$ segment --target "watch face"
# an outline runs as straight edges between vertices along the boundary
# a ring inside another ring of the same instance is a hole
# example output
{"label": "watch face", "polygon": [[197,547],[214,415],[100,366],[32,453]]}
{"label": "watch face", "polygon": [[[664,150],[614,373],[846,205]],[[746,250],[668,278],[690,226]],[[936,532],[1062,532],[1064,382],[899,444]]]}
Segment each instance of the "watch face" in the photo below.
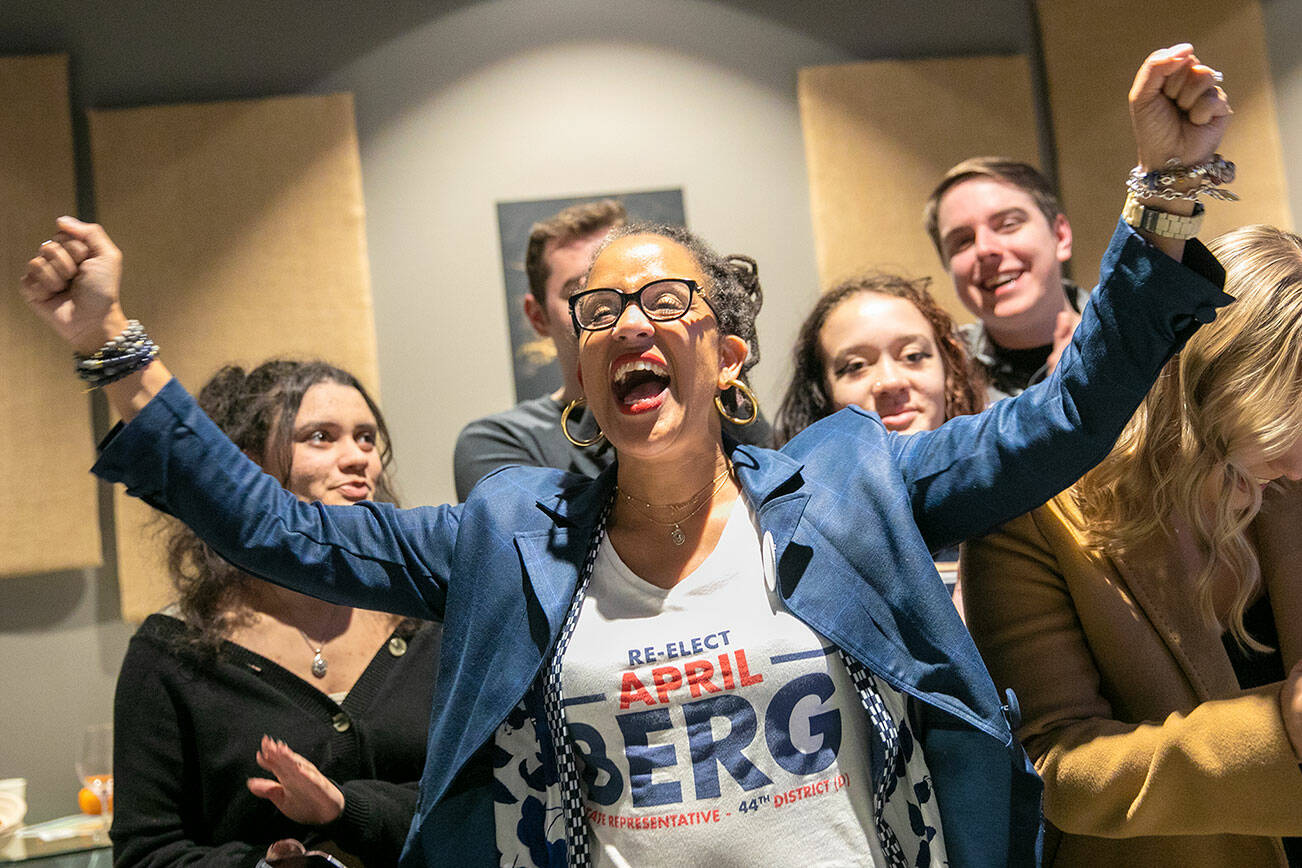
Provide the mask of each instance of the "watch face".
{"label": "watch face", "polygon": [[1141,227],[1149,231],[1158,234],[1163,234],[1157,230],[1167,227],[1163,219],[1166,215],[1160,212],[1143,207],[1141,213]]}

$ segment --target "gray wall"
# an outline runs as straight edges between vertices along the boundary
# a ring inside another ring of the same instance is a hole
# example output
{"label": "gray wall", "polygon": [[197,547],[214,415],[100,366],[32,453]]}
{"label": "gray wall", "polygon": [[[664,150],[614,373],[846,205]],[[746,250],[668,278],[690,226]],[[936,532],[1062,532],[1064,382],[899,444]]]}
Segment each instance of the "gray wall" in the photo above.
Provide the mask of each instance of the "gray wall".
{"label": "gray wall", "polygon": [[[794,4],[777,0],[661,0],[444,2],[336,0],[229,0],[222,4],[49,0],[0,6],[0,53],[71,52],[75,103],[95,107],[338,90],[355,92],[384,400],[397,447],[399,483],[407,503],[440,502],[452,496],[450,461],[453,438],[462,423],[511,403],[510,364],[494,213],[495,200],[578,195],[594,191],[683,187],[689,223],[721,248],[752,253],[760,262],[767,300],[760,324],[766,359],[756,371],[757,391],[769,412],[776,408],[792,335],[818,288],[794,79],[798,67],[866,58],[1019,51],[1030,44],[1023,0],[975,4],[962,0],[843,0]],[[44,819],[74,810],[73,755],[83,727],[111,716],[112,682],[131,628],[119,620],[112,571],[0,579],[0,776],[27,775],[32,819]],[[1266,4],[1289,166],[1302,165],[1302,130],[1288,110],[1302,101],[1302,11],[1290,0]],[[1295,214],[1302,184],[1294,181]]]}
{"label": "gray wall", "polygon": [[450,446],[463,423],[511,405],[514,397],[494,205],[497,200],[672,187],[683,188],[688,222],[721,249],[755,254],[768,294],[759,329],[772,354],[754,372],[760,395],[771,411],[780,389],[782,353],[817,285],[802,139],[794,96],[794,71],[801,66],[852,59],[838,50],[732,9],[698,2],[614,0],[583,16],[579,3],[500,0],[471,6],[421,27],[342,68],[316,86],[352,90],[356,95],[383,389],[398,451],[400,485],[409,502],[438,502],[452,494]]}
{"label": "gray wall", "polygon": [[133,626],[123,623],[118,612],[117,584],[94,569],[0,580],[0,777],[28,777],[29,822],[77,812],[78,781],[73,767],[85,726],[112,721],[113,685]]}
{"label": "gray wall", "polygon": [[1267,48],[1275,94],[1284,158],[1285,173],[1288,179],[1290,208],[1297,228],[1302,228],[1302,4],[1294,0],[1263,0]]}

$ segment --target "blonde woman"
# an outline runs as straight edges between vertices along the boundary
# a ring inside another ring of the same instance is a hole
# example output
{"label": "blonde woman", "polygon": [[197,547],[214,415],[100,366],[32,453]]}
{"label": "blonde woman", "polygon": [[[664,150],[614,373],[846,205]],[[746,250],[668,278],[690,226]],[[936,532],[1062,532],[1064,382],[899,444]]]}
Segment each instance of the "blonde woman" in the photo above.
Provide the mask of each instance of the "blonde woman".
{"label": "blonde woman", "polygon": [[1238,299],[1172,359],[1107,459],[1070,490],[992,536],[969,544],[964,559],[968,624],[1000,689],[1013,687],[1022,702],[1019,735],[1045,781],[1044,814],[1053,827],[1044,853],[1048,865],[1257,866],[1297,864],[1302,823],[1302,697],[1302,485],[1302,355],[1302,237],[1259,225],[1225,234],[1210,246],[1227,270],[1226,290]]}

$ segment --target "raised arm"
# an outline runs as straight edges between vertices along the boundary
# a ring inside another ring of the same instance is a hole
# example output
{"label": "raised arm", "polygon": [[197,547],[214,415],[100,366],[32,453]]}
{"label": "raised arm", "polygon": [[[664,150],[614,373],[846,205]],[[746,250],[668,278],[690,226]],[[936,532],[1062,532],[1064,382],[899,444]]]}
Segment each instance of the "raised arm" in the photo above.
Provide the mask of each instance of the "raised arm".
{"label": "raised arm", "polygon": [[[1145,174],[1159,171],[1170,165],[1192,166],[1206,163],[1213,157],[1226,129],[1231,111],[1226,94],[1219,85],[1220,74],[1198,61],[1191,45],[1185,43],[1151,53],[1136,74],[1129,96],[1130,115],[1138,154],[1138,169]],[[1138,197],[1146,207],[1182,216],[1192,215],[1195,210],[1195,201],[1149,195]],[[1184,241],[1154,232],[1140,230],[1145,239],[1173,258],[1179,260],[1183,257]],[[1170,189],[1180,192],[1197,187],[1200,179],[1187,178],[1173,183]]]}
{"label": "raised arm", "polygon": [[[81,357],[91,357],[127,330],[129,322],[119,302],[123,255],[101,226],[65,216],[56,221],[57,231],[29,262],[20,283],[21,292],[30,307]],[[124,421],[129,421],[172,378],[163,364],[155,360],[125,377],[102,387],[112,407]]]}
{"label": "raised arm", "polygon": [[[1216,308],[1233,300],[1220,290],[1224,272],[1201,244],[1180,238],[1182,227],[1159,221],[1155,232],[1122,221],[1104,257],[1098,290],[1092,295],[1073,338],[1051,376],[1014,399],[1000,401],[982,414],[954,418],[938,429],[899,439],[894,447],[912,494],[915,517],[930,546],[937,547],[979,534],[1038,505],[1066,487],[1104,457],[1164,365],[1201,324],[1214,320]],[[1129,97],[1142,174],[1174,161],[1189,167],[1210,161],[1226,125],[1230,108],[1214,71],[1199,62],[1187,44],[1150,54],[1137,74]],[[1193,201],[1144,196],[1142,206],[1166,212],[1193,211]],[[1158,193],[1202,182],[1196,174]]]}
{"label": "raised arm", "polygon": [[[339,604],[389,611],[429,620],[441,620],[453,548],[460,519],[459,506],[399,510],[388,504],[366,503],[342,508],[302,503],[240,451],[205,414],[153,356],[113,342],[129,325],[119,298],[123,255],[100,226],[61,216],[56,233],[29,262],[20,289],[30,306],[82,359],[77,368],[104,389],[114,409],[129,423],[108,440],[94,471],[109,481],[126,483],[129,493],[182,520],[224,557],[249,572],[294,589]],[[126,375],[104,384],[102,360]]]}

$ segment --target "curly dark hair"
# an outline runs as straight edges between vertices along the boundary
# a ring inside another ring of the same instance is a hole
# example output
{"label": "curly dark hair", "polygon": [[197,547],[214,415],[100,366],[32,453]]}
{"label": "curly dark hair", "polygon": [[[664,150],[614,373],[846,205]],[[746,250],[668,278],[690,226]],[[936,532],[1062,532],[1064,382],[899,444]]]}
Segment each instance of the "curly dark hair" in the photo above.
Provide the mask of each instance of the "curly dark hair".
{"label": "curly dark hair", "polygon": [[[326,362],[272,359],[247,372],[237,364],[223,367],[199,390],[198,404],[240,449],[285,485],[288,481],[292,459],[294,422],[305,393],[317,383],[330,382],[357,389],[376,419],[382,470],[377,482],[374,501],[397,502],[386,473],[392,458],[387,426],[378,406],[355,376]],[[171,521],[166,545],[169,574],[177,591],[181,617],[196,631],[196,643],[214,650],[227,633],[242,623],[241,605],[254,578],[225,561],[185,525]]]}
{"label": "curly dark hair", "polygon": [[844,301],[861,293],[872,293],[905,299],[915,306],[931,326],[945,373],[945,418],[979,412],[984,406],[984,377],[968,354],[956,332],[952,318],[934,299],[928,290],[929,278],[912,280],[890,273],[869,272],[841,282],[824,293],[801,326],[793,352],[793,376],[779,409],[774,428],[776,445],[784,444],[810,425],[833,413],[833,404],[827,389],[825,363],[820,346],[820,333],[832,310]]}
{"label": "curly dark hair", "polygon": [[[754,258],[741,254],[720,255],[697,235],[683,226],[659,223],[637,222],[616,228],[607,236],[594,255],[594,262],[608,246],[619,238],[635,235],[654,235],[666,238],[683,246],[690,252],[706,278],[702,291],[715,314],[720,332],[725,335],[735,335],[746,343],[749,352],[738,377],[749,386],[748,373],[760,359],[756,320],[763,303],[763,293],[758,277],[758,267]],[[729,411],[741,415],[750,412],[741,406],[743,399],[739,389],[731,389],[720,397]]]}

